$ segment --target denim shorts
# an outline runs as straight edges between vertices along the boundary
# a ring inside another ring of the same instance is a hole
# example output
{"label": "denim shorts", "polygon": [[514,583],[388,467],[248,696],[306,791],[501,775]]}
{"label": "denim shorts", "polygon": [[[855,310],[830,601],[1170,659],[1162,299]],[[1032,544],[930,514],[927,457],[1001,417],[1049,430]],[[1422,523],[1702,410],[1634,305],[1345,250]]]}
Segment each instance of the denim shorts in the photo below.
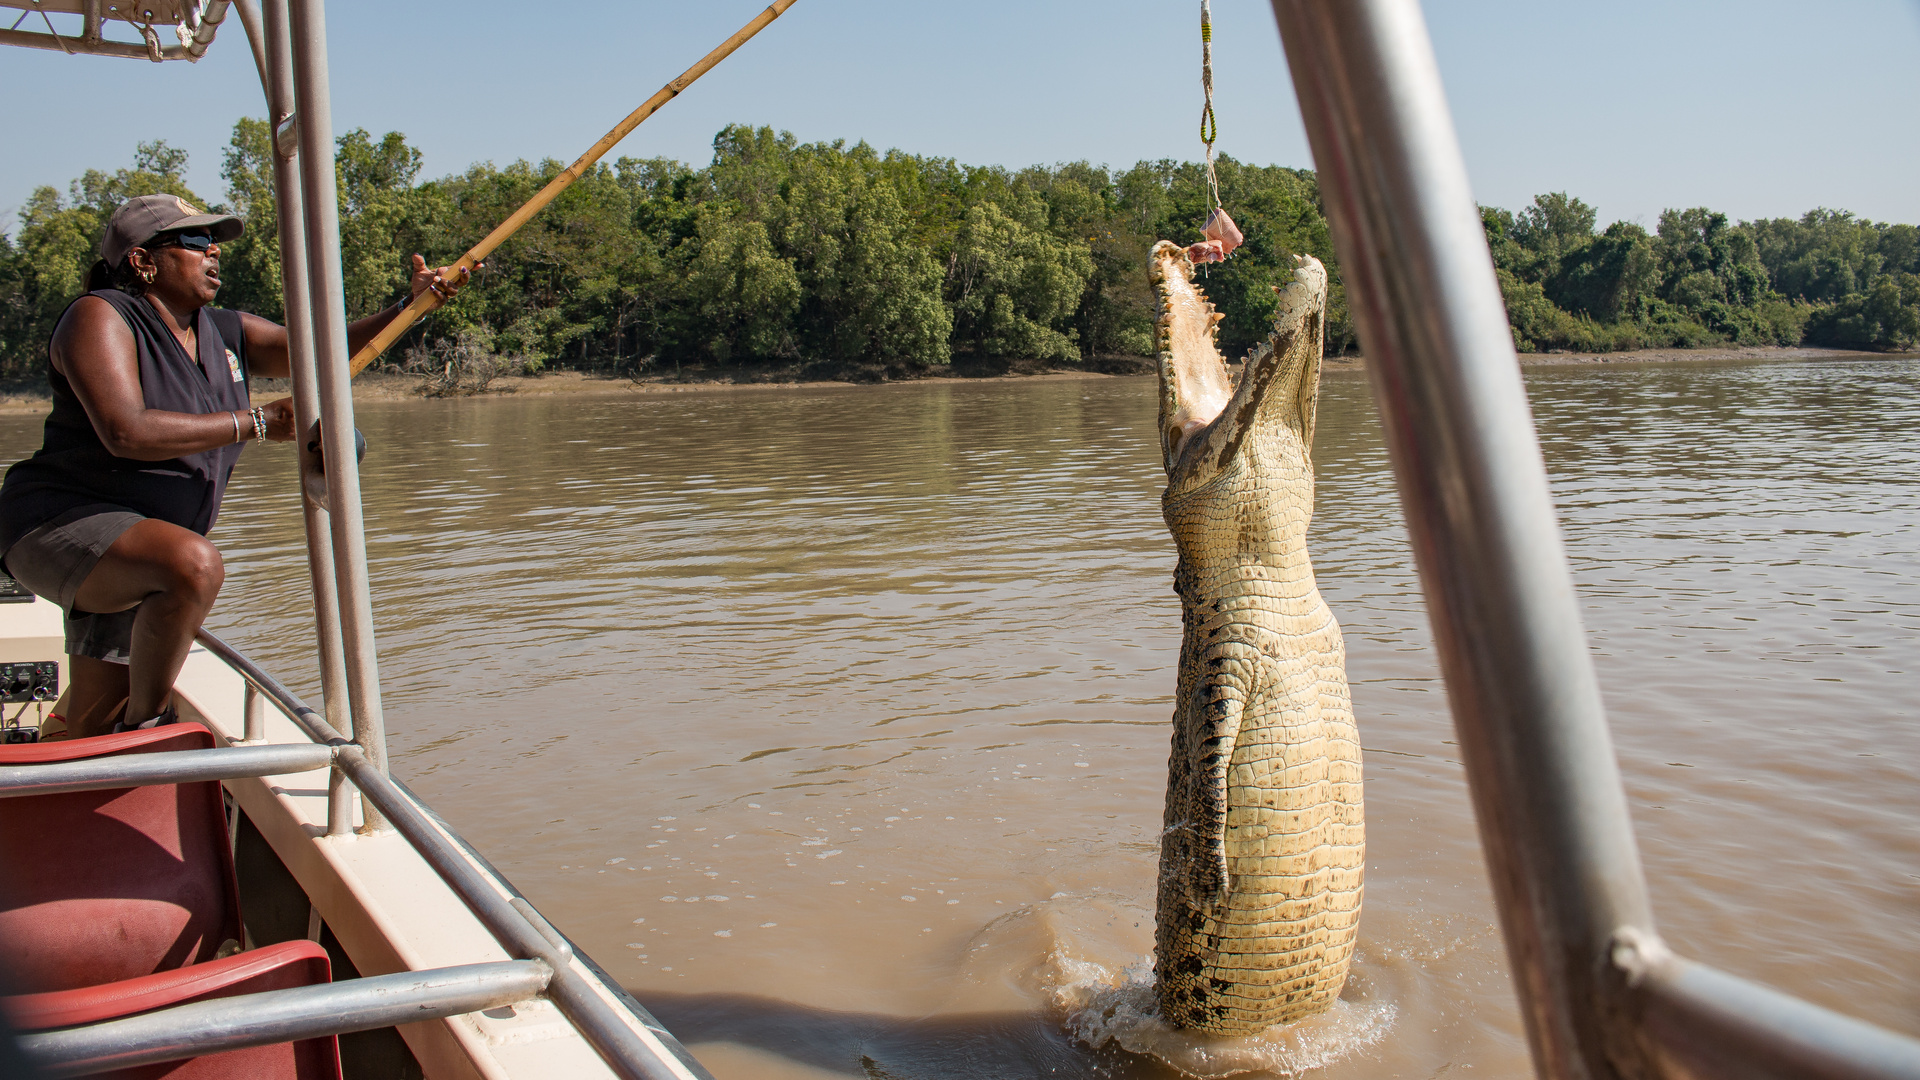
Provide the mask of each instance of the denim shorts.
{"label": "denim shorts", "polygon": [[144,516],[113,504],[93,504],[71,510],[29,532],[4,553],[5,572],[34,593],[57,604],[65,611],[66,653],[125,665],[129,660],[132,629],[138,606],[121,612],[100,614],[74,610],[74,596],[109,547]]}

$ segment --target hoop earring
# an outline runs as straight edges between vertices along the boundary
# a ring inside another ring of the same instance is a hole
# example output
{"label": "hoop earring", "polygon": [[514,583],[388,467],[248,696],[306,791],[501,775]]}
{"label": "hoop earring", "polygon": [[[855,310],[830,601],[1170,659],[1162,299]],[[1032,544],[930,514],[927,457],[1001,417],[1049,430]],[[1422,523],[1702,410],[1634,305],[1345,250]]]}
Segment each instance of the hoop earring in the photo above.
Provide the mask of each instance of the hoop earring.
{"label": "hoop earring", "polygon": [[154,281],[156,274],[153,269],[147,269],[140,274],[141,279],[145,284],[150,284]]}

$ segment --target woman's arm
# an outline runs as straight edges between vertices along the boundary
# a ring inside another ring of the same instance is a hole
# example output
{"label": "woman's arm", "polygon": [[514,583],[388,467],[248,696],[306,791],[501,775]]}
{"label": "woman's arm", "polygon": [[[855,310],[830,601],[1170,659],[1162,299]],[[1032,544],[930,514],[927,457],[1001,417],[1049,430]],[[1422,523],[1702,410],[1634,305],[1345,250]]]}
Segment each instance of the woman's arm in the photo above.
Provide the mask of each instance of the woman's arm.
{"label": "woman's arm", "polygon": [[[245,332],[249,366],[257,375],[285,378],[291,374],[287,331],[284,327],[259,317],[242,313],[242,321]],[[451,299],[467,281],[466,273],[452,278],[450,265],[429,270],[421,254],[412,255],[412,273],[409,299],[432,287],[445,299]],[[348,328],[348,353],[356,353],[399,315],[407,302],[397,301],[385,309],[351,323]]]}
{"label": "woman's arm", "polygon": [[[167,460],[231,444],[254,435],[251,415],[235,412],[192,414],[146,408],[139,377],[137,348],[131,330],[109,303],[96,297],[83,297],[70,308],[55,330],[50,347],[53,364],[68,379],[104,446],[117,457],[151,461]],[[290,403],[267,405],[269,438],[285,440],[293,437],[293,418]]]}

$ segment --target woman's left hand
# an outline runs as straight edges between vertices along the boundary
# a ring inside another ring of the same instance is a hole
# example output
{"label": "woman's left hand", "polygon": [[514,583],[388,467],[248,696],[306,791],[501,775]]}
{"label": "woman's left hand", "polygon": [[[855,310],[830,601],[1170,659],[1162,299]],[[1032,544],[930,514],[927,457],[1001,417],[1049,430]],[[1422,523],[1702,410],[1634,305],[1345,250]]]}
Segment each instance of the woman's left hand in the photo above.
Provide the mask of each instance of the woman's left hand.
{"label": "woman's left hand", "polygon": [[422,255],[415,253],[412,257],[411,298],[417,298],[424,291],[432,289],[443,302],[451,300],[471,277],[467,270],[456,271],[452,265],[429,269]]}

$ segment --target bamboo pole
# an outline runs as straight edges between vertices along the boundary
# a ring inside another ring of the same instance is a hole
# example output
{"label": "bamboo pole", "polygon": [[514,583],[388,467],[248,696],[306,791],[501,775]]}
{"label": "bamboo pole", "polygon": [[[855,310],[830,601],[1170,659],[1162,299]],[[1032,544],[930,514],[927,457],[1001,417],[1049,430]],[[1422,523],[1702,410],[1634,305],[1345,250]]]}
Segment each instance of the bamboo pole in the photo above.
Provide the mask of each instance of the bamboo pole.
{"label": "bamboo pole", "polygon": [[[452,268],[456,274],[469,272],[575,181],[631,131],[791,7],[797,0],[777,0],[705,57],[648,99],[469,251]],[[359,374],[422,317],[445,303],[435,291],[428,288],[412,299],[404,310],[352,358],[349,370],[351,376]]]}

